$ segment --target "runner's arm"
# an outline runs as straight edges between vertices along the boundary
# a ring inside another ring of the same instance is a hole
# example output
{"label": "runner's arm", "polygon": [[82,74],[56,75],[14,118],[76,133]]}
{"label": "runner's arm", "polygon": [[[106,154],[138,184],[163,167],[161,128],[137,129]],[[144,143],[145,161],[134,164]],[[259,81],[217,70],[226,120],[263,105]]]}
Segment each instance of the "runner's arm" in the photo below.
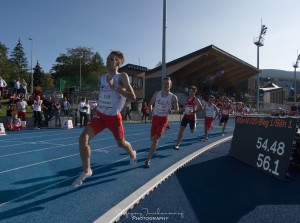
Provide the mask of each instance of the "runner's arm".
{"label": "runner's arm", "polygon": [[172,104],[174,108],[174,110],[170,110],[170,114],[174,112],[178,112],[179,111],[178,106],[179,108],[178,104],[178,100],[176,95],[173,95],[172,100]]}
{"label": "runner's arm", "polygon": [[199,112],[203,110],[203,107],[199,99],[197,97],[195,101],[194,100],[194,105],[197,106],[198,109],[193,112],[195,113]]}
{"label": "runner's arm", "polygon": [[128,75],[126,73],[122,72],[119,77],[119,83],[121,84],[117,86],[119,87],[114,86],[113,83],[109,82],[111,88],[123,96],[131,101],[135,101],[136,99],[135,93],[134,93],[133,89],[130,84],[129,81]]}
{"label": "runner's arm", "polygon": [[148,109],[149,115],[148,119],[151,120],[152,120],[153,105],[155,102],[158,91],[156,91],[152,97],[148,105]]}

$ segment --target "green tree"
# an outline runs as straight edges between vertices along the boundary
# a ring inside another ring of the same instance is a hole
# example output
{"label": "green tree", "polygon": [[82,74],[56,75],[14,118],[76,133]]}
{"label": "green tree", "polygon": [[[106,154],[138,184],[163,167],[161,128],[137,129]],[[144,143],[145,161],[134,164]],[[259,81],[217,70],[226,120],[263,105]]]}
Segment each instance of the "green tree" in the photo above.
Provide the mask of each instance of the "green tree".
{"label": "green tree", "polygon": [[38,60],[37,63],[33,70],[33,86],[35,87],[39,86],[43,88],[45,85],[44,86],[45,80],[45,76],[43,71],[39,64]]}
{"label": "green tree", "polygon": [[21,43],[21,40],[19,39],[17,44],[13,50],[11,54],[11,58],[10,59],[12,63],[13,72],[14,78],[15,80],[18,76],[19,77],[22,79],[26,79],[24,80],[28,81],[28,74],[27,72],[28,68],[28,64],[27,59],[25,56],[24,49]]}
{"label": "green tree", "polygon": [[98,81],[99,77],[106,72],[104,64],[102,59],[99,53],[95,53],[91,51],[91,48],[83,47],[78,47],[75,49],[67,49],[67,53],[61,55],[56,59],[56,63],[52,68],[52,72],[55,79],[64,79],[68,81],[70,85],[74,85],[79,86],[80,80],[80,64],[81,66],[81,72],[82,84]]}
{"label": "green tree", "polygon": [[8,55],[8,49],[5,45],[0,42],[0,75],[8,84],[12,84],[14,79],[13,74],[12,64],[7,55]]}
{"label": "green tree", "polygon": [[53,77],[50,73],[46,73],[44,79],[44,88],[47,89],[54,89],[55,85],[54,84],[55,81]]}

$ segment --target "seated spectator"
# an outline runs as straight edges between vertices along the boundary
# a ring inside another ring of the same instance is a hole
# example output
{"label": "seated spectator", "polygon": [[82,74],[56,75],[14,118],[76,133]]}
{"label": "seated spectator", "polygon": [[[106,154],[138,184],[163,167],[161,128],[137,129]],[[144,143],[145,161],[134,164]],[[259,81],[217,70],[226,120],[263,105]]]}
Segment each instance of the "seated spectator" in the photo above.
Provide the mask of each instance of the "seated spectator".
{"label": "seated spectator", "polygon": [[23,125],[21,125],[21,121],[17,114],[16,113],[13,117],[13,118],[10,123],[10,125],[9,123],[6,127],[6,130],[10,130],[19,131],[23,129]]}

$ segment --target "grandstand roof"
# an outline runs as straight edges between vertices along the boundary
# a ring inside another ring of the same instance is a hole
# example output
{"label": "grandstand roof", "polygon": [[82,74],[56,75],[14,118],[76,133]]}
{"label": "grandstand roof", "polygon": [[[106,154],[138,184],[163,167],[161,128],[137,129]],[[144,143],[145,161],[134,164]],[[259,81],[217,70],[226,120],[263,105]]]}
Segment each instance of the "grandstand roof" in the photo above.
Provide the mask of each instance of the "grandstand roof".
{"label": "grandstand roof", "polygon": [[[166,64],[167,70],[166,68],[167,76],[174,77],[181,79],[189,80],[191,82],[211,82],[212,85],[216,86],[229,87],[235,85],[240,82],[258,74],[259,73],[259,69],[224,51],[213,45],[211,45],[204,48],[174,60]],[[162,70],[162,66],[146,71],[146,79],[148,78],[157,77],[161,76]],[[223,71],[221,75],[217,75],[219,71]]]}

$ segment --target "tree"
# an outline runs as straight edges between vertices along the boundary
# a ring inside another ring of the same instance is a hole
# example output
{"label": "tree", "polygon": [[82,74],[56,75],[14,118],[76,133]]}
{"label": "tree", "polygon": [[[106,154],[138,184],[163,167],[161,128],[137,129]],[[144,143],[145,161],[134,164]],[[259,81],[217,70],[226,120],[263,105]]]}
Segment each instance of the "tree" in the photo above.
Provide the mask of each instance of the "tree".
{"label": "tree", "polygon": [[11,54],[11,63],[12,61],[14,79],[18,77],[22,78],[20,79],[26,79],[28,82],[28,74],[27,72],[28,68],[28,64],[27,59],[25,56],[24,49],[21,43],[20,39],[19,39],[17,44],[13,50]]}
{"label": "tree", "polygon": [[0,75],[8,84],[12,84],[14,79],[13,74],[12,64],[10,60],[9,60],[7,56],[8,52],[8,48],[3,44],[0,41]]}
{"label": "tree", "polygon": [[44,79],[44,88],[47,89],[54,89],[55,85],[54,84],[55,81],[53,77],[50,73],[46,73]]}
{"label": "tree", "polygon": [[45,80],[45,76],[43,71],[39,64],[38,60],[37,63],[33,70],[33,85],[34,87],[41,86],[39,87],[44,87]]}
{"label": "tree", "polygon": [[79,81],[80,73],[80,63],[81,65],[81,70],[82,84],[89,82],[93,82],[97,81],[100,76],[106,72],[104,64],[102,59],[99,53],[95,53],[91,51],[91,48],[83,47],[78,47],[75,49],[67,49],[67,54],[62,54],[56,59],[56,63],[52,68],[52,72],[55,79],[64,79],[68,81],[69,85],[74,85],[79,86],[80,80]]}
{"label": "tree", "polygon": [[160,61],[156,64],[155,68],[162,66],[162,62]]}

